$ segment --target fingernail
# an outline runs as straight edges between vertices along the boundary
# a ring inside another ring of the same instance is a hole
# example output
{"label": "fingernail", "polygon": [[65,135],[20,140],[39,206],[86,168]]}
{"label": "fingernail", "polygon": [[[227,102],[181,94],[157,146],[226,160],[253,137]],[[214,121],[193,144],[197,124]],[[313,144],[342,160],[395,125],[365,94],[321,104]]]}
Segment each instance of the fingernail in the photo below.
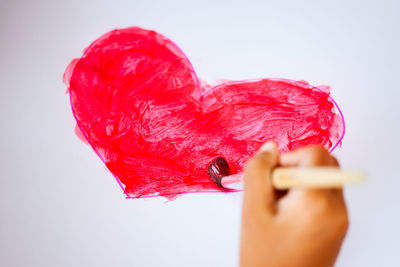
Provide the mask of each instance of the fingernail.
{"label": "fingernail", "polygon": [[273,151],[276,151],[277,149],[277,144],[275,142],[271,141],[268,141],[262,145],[258,151],[258,153]]}

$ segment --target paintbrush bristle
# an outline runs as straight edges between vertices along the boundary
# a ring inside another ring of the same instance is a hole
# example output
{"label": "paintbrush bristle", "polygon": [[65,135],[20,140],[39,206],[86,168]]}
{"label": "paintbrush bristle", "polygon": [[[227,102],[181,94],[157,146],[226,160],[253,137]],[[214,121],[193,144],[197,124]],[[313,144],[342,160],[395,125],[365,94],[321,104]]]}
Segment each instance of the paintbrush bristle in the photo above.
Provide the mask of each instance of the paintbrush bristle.
{"label": "paintbrush bristle", "polygon": [[228,164],[224,157],[218,157],[211,162],[208,167],[208,173],[214,183],[220,187],[223,187],[221,183],[222,178],[225,176],[229,176],[230,174],[230,169]]}

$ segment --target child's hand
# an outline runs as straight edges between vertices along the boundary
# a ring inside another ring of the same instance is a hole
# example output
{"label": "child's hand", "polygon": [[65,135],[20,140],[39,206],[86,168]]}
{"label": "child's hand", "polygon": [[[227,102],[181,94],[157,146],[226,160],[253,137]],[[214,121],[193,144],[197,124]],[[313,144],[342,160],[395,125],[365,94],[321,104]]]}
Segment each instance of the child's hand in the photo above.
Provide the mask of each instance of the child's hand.
{"label": "child's hand", "polygon": [[319,166],[323,165],[338,166],[336,159],[329,154],[325,149],[319,146],[308,146],[296,151],[279,155],[274,143],[266,143],[255,156],[246,163],[245,170],[244,198],[243,202],[241,240],[241,267],[248,267],[264,266],[273,267],[318,267],[333,266],[348,228],[348,219],[346,207],[341,189],[291,189],[283,198],[278,198],[276,193],[271,183],[271,172],[278,164],[282,166]]}

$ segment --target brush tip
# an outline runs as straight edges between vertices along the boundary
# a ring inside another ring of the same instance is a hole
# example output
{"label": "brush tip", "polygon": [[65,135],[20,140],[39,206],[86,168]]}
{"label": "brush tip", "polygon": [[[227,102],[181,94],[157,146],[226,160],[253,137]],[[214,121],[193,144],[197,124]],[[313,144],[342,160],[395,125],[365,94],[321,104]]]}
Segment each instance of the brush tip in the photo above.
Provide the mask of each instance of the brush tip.
{"label": "brush tip", "polygon": [[218,157],[211,162],[208,167],[208,173],[214,183],[220,187],[223,187],[221,182],[223,177],[231,175],[230,174],[230,169],[228,164],[225,158],[221,157]]}

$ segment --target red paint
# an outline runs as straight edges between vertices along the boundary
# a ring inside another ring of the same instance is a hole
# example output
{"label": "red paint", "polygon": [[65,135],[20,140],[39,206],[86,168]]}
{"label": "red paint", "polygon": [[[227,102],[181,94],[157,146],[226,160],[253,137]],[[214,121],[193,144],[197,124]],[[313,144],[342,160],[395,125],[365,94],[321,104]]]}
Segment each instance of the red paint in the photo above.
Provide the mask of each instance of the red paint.
{"label": "red paint", "polygon": [[306,83],[281,79],[263,79],[223,83],[212,87],[200,83],[189,61],[181,50],[173,43],[160,34],[135,27],[112,31],[99,38],[88,47],[81,58],[74,60],[66,70],[64,79],[69,88],[72,109],[81,133],[121,184],[127,196],[133,198],[159,195],[171,198],[183,193],[224,190],[215,185],[207,174],[207,167],[216,157],[225,157],[233,174],[241,171],[245,161],[267,140],[274,140],[279,146],[280,151],[289,151],[307,144],[319,144],[332,149],[340,143],[344,130],[343,120],[335,111],[335,104],[326,90],[322,91]]}

